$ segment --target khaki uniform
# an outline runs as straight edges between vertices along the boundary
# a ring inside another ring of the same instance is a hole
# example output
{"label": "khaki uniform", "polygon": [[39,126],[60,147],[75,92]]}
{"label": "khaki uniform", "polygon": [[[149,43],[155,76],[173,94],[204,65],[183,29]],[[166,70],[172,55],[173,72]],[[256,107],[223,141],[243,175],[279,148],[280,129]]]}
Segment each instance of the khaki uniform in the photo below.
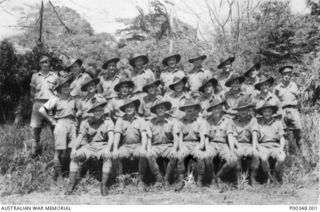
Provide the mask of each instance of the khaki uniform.
{"label": "khaki uniform", "polygon": [[138,94],[141,95],[141,93],[144,93],[142,89],[145,84],[149,81],[153,81],[155,80],[155,76],[153,72],[149,69],[145,69],[140,73],[134,73],[134,70],[131,74],[130,78],[134,83],[135,87],[133,91],[133,94],[138,95]]}
{"label": "khaki uniform", "polygon": [[207,112],[207,108],[209,107],[213,100],[213,99],[217,99],[221,100],[222,98],[222,97],[215,95],[211,95],[208,97],[207,97],[203,95],[201,95],[198,99],[201,104],[202,110],[200,114],[201,117],[205,118],[209,116],[211,114]]}
{"label": "khaki uniform", "polygon": [[115,85],[116,85],[120,82],[120,78],[122,78],[118,75],[116,75],[112,78],[105,79],[105,77],[101,76],[100,79],[100,83],[99,81],[98,87],[100,87],[102,94],[106,99],[110,99],[115,97],[117,96],[117,92],[114,89]]}
{"label": "khaki uniform", "polygon": [[271,122],[267,123],[262,119],[259,119],[258,122],[259,137],[258,139],[259,143],[258,147],[259,157],[264,161],[268,160],[269,157],[271,157],[281,161],[284,161],[285,157],[285,153],[284,150],[280,149],[280,138],[285,135],[284,130],[281,121],[274,119]]}
{"label": "khaki uniform", "polygon": [[199,93],[198,89],[202,86],[203,81],[207,79],[211,79],[213,77],[212,72],[211,72],[208,70],[201,68],[197,71],[193,70],[189,73],[188,74],[188,81],[191,93]]}
{"label": "khaki uniform", "polygon": [[112,120],[116,121],[118,119],[124,115],[124,112],[121,111],[120,108],[124,103],[127,98],[129,98],[130,97],[124,98],[120,98],[118,95],[118,97],[111,99],[107,106],[110,112],[110,113]]}
{"label": "khaki uniform", "polygon": [[157,100],[161,99],[161,96],[158,95],[154,98],[156,99],[151,99],[149,95],[147,94],[141,99],[141,103],[138,109],[138,112],[141,117],[143,117],[147,120],[153,116],[155,115],[150,112],[150,109],[153,103]]}
{"label": "khaki uniform", "polygon": [[174,71],[165,71],[161,72],[160,76],[160,80],[164,83],[163,91],[166,93],[167,92],[173,92],[169,89],[169,85],[173,83],[173,79],[176,77],[182,78],[185,77],[185,72],[176,68]]}
{"label": "khaki uniform", "polygon": [[162,120],[156,117],[154,117],[148,122],[151,134],[152,135],[151,140],[152,144],[151,151],[151,155],[157,157],[169,158],[173,156],[172,154],[173,142],[173,128],[175,120],[169,117]]}
{"label": "khaki uniform", "polygon": [[76,97],[84,97],[86,96],[86,92],[81,91],[81,87],[84,82],[92,79],[88,73],[82,72],[76,77],[70,85],[70,95]]}
{"label": "khaki uniform", "polygon": [[141,142],[141,132],[145,132],[150,135],[150,131],[147,124],[144,119],[137,116],[134,117],[133,121],[130,122],[126,117],[127,116],[122,116],[124,117],[119,118],[116,123],[115,126],[115,133],[120,133],[121,135],[121,146],[119,149],[119,157],[122,158],[139,157],[140,155],[140,151],[142,147]]}
{"label": "khaki uniform", "polygon": [[62,99],[57,97],[53,97],[47,102],[43,105],[44,108],[49,111],[55,111],[55,115],[54,117],[57,121],[56,125],[54,129],[55,149],[58,150],[64,150],[68,148],[72,148],[74,143],[76,139],[76,123],[75,119],[76,111],[76,104],[75,100],[71,97],[67,99]]}
{"label": "khaki uniform", "polygon": [[187,120],[190,118],[186,117],[185,116],[182,120],[176,123],[173,130],[174,134],[182,134],[183,138],[183,146],[179,147],[179,151],[175,157],[180,158],[184,158],[188,156],[188,155],[192,155],[193,157],[201,159],[205,159],[209,154],[208,153],[208,149],[203,150],[199,150],[198,146],[200,141],[200,135],[203,135],[208,136],[209,132],[209,130],[205,121],[205,120],[199,117],[192,120]]}
{"label": "khaki uniform", "polygon": [[78,138],[77,139],[81,141],[80,145],[82,146],[76,151],[75,157],[81,157],[87,159],[94,157],[98,159],[102,158],[100,157],[106,158],[110,157],[111,153],[106,150],[107,145],[108,141],[108,133],[110,132],[114,132],[114,125],[113,121],[109,118],[106,118],[102,124],[96,129],[89,125],[88,121],[83,121],[80,126]]}
{"label": "khaki uniform", "polygon": [[89,116],[90,116],[87,111],[89,110],[95,101],[103,101],[104,99],[104,97],[100,94],[95,94],[94,97],[90,98],[87,96],[77,101],[77,105],[78,109],[77,113],[77,117],[82,117],[83,119],[88,117]]}
{"label": "khaki uniform", "polygon": [[220,120],[216,122],[210,117],[207,118],[207,120],[209,128],[209,135],[210,143],[215,151],[211,151],[211,157],[214,157],[213,158],[217,156],[224,160],[228,162],[232,162],[235,158],[231,158],[231,152],[228,143],[227,139],[227,135],[232,132],[230,127],[230,119],[225,116],[223,116]]}
{"label": "khaki uniform", "polygon": [[232,114],[234,114],[237,112],[233,110],[238,104],[238,102],[239,98],[245,95],[246,95],[246,93],[242,91],[241,91],[237,93],[235,93],[230,90],[231,91],[226,92],[225,94],[225,98],[227,105],[227,111]]}
{"label": "khaki uniform", "polygon": [[33,74],[31,79],[30,86],[33,87],[35,91],[34,96],[34,103],[32,111],[30,126],[33,128],[42,128],[44,123],[46,122],[45,118],[40,114],[39,110],[44,103],[51,98],[55,97],[53,89],[57,86],[59,81],[59,77],[54,73],[50,72],[46,75],[44,75],[40,72]]}
{"label": "khaki uniform", "polygon": [[253,117],[250,121],[245,122],[241,121],[239,117],[235,117],[234,119],[230,119],[230,122],[229,127],[232,128],[228,130],[235,138],[238,142],[239,146],[236,150],[236,155],[239,157],[251,157],[253,152],[252,151],[252,135],[253,131],[258,132],[258,124],[257,119]]}
{"label": "khaki uniform", "polygon": [[172,104],[172,109],[171,107],[170,113],[172,116],[173,117],[177,119],[181,119],[185,114],[184,112],[179,110],[179,107],[184,105],[186,99],[190,99],[191,97],[189,92],[185,92],[178,96],[177,93],[173,92],[173,93],[165,95],[164,98]]}
{"label": "khaki uniform", "polygon": [[282,112],[284,121],[286,125],[286,128],[297,129],[301,130],[302,129],[302,125],[301,116],[298,110],[298,97],[299,91],[297,86],[295,82],[290,82],[288,86],[286,87],[281,83],[277,85],[274,89],[274,93],[279,97],[282,108]]}

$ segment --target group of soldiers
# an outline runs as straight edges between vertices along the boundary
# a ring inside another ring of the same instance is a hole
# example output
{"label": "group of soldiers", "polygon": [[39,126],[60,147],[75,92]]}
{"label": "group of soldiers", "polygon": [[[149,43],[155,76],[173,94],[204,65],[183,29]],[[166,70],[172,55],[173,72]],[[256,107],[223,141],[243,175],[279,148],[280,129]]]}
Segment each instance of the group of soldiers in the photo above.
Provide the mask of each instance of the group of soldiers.
{"label": "group of soldiers", "polygon": [[[132,161],[138,165],[138,187],[145,191],[147,186],[145,182],[146,172],[148,168],[153,176],[155,186],[162,186],[179,191],[184,187],[186,173],[193,173],[198,186],[210,185],[220,187],[230,174],[239,179],[244,170],[249,171],[249,182],[253,185],[257,183],[257,172],[260,167],[268,178],[275,182],[282,183],[283,166],[286,156],[285,146],[287,141],[287,132],[291,132],[300,146],[301,123],[298,102],[299,89],[291,79],[293,66],[282,66],[278,71],[282,77],[279,84],[274,86],[275,78],[263,76],[260,72],[261,63],[257,63],[251,68],[240,75],[233,70],[234,57],[227,58],[218,65],[219,73],[215,74],[201,66],[207,55],[197,54],[187,61],[193,65],[193,69],[187,72],[179,68],[181,54],[169,55],[161,61],[164,68],[159,77],[155,77],[154,72],[146,67],[149,61],[147,55],[136,53],[129,60],[130,70],[117,70],[117,64],[120,60],[119,56],[114,54],[104,62],[101,72],[96,76],[92,77],[81,68],[83,62],[79,59],[71,59],[65,69],[57,73],[50,70],[50,57],[43,55],[40,60],[41,71],[33,74],[30,85],[33,107],[31,119],[32,142],[31,157],[37,157],[41,152],[40,135],[45,123],[49,123],[53,132],[55,145],[54,163],[55,179],[59,178],[63,166],[69,166],[69,182],[65,194],[69,195],[73,192],[80,177],[79,173],[84,163],[92,157],[102,161],[101,194],[106,196],[108,192],[107,183],[113,173],[122,174],[127,171],[126,163]],[[230,181],[237,186],[237,180]]]}

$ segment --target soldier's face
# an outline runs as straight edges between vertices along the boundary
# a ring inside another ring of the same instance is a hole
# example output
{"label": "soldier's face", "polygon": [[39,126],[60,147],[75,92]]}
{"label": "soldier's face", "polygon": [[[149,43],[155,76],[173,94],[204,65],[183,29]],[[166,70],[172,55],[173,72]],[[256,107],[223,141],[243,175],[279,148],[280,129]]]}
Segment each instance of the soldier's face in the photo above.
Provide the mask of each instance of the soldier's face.
{"label": "soldier's face", "polygon": [[222,67],[224,68],[222,68],[224,72],[230,72],[231,70],[231,65],[232,64],[228,63],[227,64]]}
{"label": "soldier's face", "polygon": [[246,108],[244,109],[242,109],[238,110],[238,114],[240,118],[246,118],[248,115],[248,109]]}
{"label": "soldier's face", "polygon": [[63,85],[60,89],[61,94],[65,95],[69,95],[70,93],[70,85],[71,84],[67,83]]}
{"label": "soldier's face", "polygon": [[104,107],[100,106],[102,107],[95,108],[93,112],[92,112],[94,119],[94,120],[98,120],[103,116],[104,112]]}
{"label": "soldier's face", "polygon": [[255,69],[250,72],[250,76],[251,78],[255,78],[258,74],[259,72]]}
{"label": "soldier's face", "polygon": [[237,80],[233,81],[233,83],[231,85],[231,89],[234,90],[239,90],[240,88],[240,84],[239,80]]}
{"label": "soldier's face", "polygon": [[210,94],[214,92],[214,88],[212,84],[210,83],[208,83],[204,88],[204,93],[206,94]]}
{"label": "soldier's face", "polygon": [[87,87],[87,88],[88,93],[96,93],[97,87],[95,83],[93,82],[91,82]]}
{"label": "soldier's face", "polygon": [[291,73],[284,73],[283,76],[283,80],[286,81],[290,81],[291,79],[291,75],[292,77]]}
{"label": "soldier's face", "polygon": [[166,109],[165,105],[160,105],[156,107],[155,111],[157,115],[158,116],[164,116],[166,111]]}
{"label": "soldier's face", "polygon": [[170,68],[174,68],[175,67],[177,62],[175,57],[171,57],[173,58],[169,58],[167,63]]}
{"label": "soldier's face", "polygon": [[179,83],[178,83],[174,86],[174,90],[177,92],[179,92],[183,91],[183,89],[185,85],[181,80]]}
{"label": "soldier's face", "polygon": [[71,72],[76,75],[81,71],[81,67],[80,66],[77,62],[73,64],[72,65],[70,68]]}
{"label": "soldier's face", "polygon": [[125,109],[125,113],[128,115],[133,115],[134,114],[136,109],[134,104],[132,103],[128,105],[127,105]]}
{"label": "soldier's face", "polygon": [[48,70],[50,65],[49,60],[45,60],[47,61],[43,61],[41,64],[40,62],[41,70]]}
{"label": "soldier's face", "polygon": [[125,96],[129,95],[129,91],[130,89],[128,84],[122,84],[119,90],[120,94],[124,96]]}
{"label": "soldier's face", "polygon": [[136,68],[138,68],[138,69],[143,67],[144,62],[143,58],[139,57],[140,58],[135,59],[134,63]]}
{"label": "soldier's face", "polygon": [[219,105],[215,107],[212,109],[212,115],[217,116],[219,116],[222,112],[222,108],[223,110],[222,105]]}
{"label": "soldier's face", "polygon": [[273,109],[271,108],[265,108],[262,110],[262,114],[264,118],[268,120],[272,118],[273,113]]}
{"label": "soldier's face", "polygon": [[157,87],[154,85],[150,85],[152,86],[149,86],[147,90],[148,94],[153,95],[155,95],[157,92]]}
{"label": "soldier's face", "polygon": [[193,62],[194,67],[201,67],[202,65],[202,59],[198,59]]}
{"label": "soldier's face", "polygon": [[199,111],[197,108],[193,107],[189,107],[185,108],[185,111],[184,111],[186,114],[186,116],[192,116],[196,115]]}
{"label": "soldier's face", "polygon": [[260,88],[261,92],[266,93],[269,91],[270,86],[268,82],[263,82],[265,83],[261,84]]}
{"label": "soldier's face", "polygon": [[116,72],[116,67],[117,69],[116,64],[115,62],[110,62],[107,67],[107,73],[111,75],[114,75]]}

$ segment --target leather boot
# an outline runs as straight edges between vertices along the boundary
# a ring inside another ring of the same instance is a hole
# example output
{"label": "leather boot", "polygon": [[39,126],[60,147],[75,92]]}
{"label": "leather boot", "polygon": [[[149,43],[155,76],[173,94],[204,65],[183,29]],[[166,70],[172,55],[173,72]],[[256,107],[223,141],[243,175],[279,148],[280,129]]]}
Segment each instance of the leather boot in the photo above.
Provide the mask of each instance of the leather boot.
{"label": "leather boot", "polygon": [[257,156],[253,156],[252,159],[251,169],[250,178],[250,184],[253,186],[257,184],[256,178],[257,174],[257,171],[259,167],[259,158]]}
{"label": "leather boot", "polygon": [[77,179],[78,173],[76,172],[70,172],[69,177],[69,181],[67,187],[67,191],[66,189],[65,195],[70,195],[73,191],[77,183]]}
{"label": "leather boot", "polygon": [[154,157],[150,157],[149,159],[148,157],[149,168],[150,166],[151,171],[154,176],[156,180],[155,187],[159,187],[161,186],[163,182],[163,178],[160,172],[159,167],[157,163],[155,158]]}
{"label": "leather boot", "polygon": [[203,177],[205,173],[205,164],[203,159],[197,159],[197,183],[196,181],[197,186],[202,187],[203,187]]}
{"label": "leather boot", "polygon": [[104,173],[103,171],[102,176],[100,187],[101,194],[102,196],[106,196],[108,194],[107,183],[107,182],[109,178],[109,173]]}
{"label": "leather boot", "polygon": [[176,193],[177,191],[181,191],[183,188],[185,184],[184,179],[184,170],[185,172],[184,160],[182,159],[178,161],[177,169],[178,175],[178,182],[175,188]]}

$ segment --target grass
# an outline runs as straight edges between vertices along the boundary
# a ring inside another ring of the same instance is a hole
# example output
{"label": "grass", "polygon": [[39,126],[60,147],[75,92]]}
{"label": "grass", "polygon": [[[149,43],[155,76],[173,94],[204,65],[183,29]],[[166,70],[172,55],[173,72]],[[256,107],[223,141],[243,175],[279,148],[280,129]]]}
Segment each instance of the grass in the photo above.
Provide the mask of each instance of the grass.
{"label": "grass", "polygon": [[[209,188],[198,189],[192,180],[186,179],[186,185],[183,192],[177,193],[161,189],[151,188],[148,193],[141,192],[137,192],[135,185],[137,181],[136,176],[124,175],[118,177],[115,184],[112,185],[109,196],[105,199],[101,199],[99,191],[99,183],[93,176],[89,175],[85,176],[81,181],[78,186],[74,196],[66,197],[63,194],[67,183],[67,179],[61,178],[57,183],[52,180],[53,172],[53,168],[50,164],[53,157],[53,143],[49,129],[44,129],[41,140],[43,141],[43,156],[35,160],[31,159],[28,155],[28,151],[25,145],[30,137],[28,126],[18,128],[8,125],[4,125],[0,127],[0,166],[1,170],[0,183],[0,188],[2,203],[21,204],[99,204],[218,204],[308,204],[316,204],[318,200],[319,170],[319,142],[320,138],[319,125],[320,118],[318,112],[308,112],[303,118],[302,156],[287,156],[285,167],[284,182],[282,186],[272,184],[270,185],[265,184],[254,187],[250,187],[246,179],[247,173],[242,174],[238,189],[233,189],[229,187],[223,191]],[[123,198],[129,199],[123,203]]]}

